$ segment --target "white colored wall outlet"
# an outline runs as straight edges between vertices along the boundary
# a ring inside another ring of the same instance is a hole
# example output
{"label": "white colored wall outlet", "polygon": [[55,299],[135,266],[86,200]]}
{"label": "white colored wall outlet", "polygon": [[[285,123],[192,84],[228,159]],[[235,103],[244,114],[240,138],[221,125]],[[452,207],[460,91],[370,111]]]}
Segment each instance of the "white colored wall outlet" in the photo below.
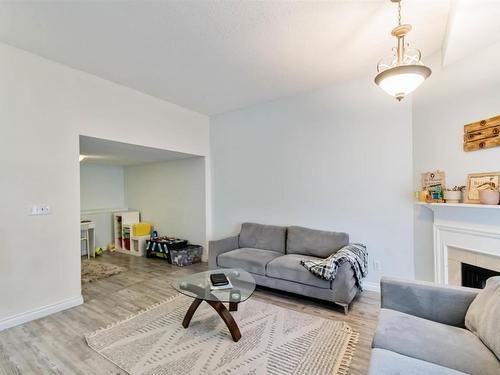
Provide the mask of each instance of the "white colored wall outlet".
{"label": "white colored wall outlet", "polygon": [[31,207],[30,214],[32,216],[48,215],[51,214],[51,209],[50,205],[34,205]]}

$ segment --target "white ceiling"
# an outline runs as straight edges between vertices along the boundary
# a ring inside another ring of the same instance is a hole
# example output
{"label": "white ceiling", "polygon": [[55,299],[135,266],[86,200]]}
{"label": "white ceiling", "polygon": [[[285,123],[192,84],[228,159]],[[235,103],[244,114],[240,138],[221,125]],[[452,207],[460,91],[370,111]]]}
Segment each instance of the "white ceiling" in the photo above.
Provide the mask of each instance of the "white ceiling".
{"label": "white ceiling", "polygon": [[[447,35],[444,43],[443,54],[443,65],[447,66],[464,58],[477,53],[494,45],[500,43],[500,0],[457,0],[452,3],[448,25]],[[494,61],[495,69],[498,70],[498,63]],[[497,48],[500,58],[500,44]]]}
{"label": "white ceiling", "polygon": [[[374,74],[377,61],[390,51],[394,41],[389,32],[396,22],[396,6],[387,0],[271,1],[222,1],[200,0],[170,1],[4,1],[0,3],[0,40],[51,59],[205,114],[215,114],[321,87],[346,79]],[[450,0],[404,0],[403,5],[403,21],[414,25],[408,41],[428,55],[440,50],[444,38]]]}
{"label": "white ceiling", "polygon": [[84,136],[80,136],[80,155],[85,155],[86,157],[81,163],[116,165],[127,166],[158,162],[196,157],[195,155],[147,147]]}

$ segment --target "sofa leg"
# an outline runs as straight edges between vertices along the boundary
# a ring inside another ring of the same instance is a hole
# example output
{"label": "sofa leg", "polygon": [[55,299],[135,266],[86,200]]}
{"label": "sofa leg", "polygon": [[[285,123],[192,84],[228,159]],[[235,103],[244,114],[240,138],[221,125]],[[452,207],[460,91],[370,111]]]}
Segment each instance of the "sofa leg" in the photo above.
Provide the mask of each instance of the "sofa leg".
{"label": "sofa leg", "polygon": [[344,311],[344,314],[347,315],[348,315],[348,311],[349,305],[347,304],[341,303],[337,303],[338,305],[343,307]]}

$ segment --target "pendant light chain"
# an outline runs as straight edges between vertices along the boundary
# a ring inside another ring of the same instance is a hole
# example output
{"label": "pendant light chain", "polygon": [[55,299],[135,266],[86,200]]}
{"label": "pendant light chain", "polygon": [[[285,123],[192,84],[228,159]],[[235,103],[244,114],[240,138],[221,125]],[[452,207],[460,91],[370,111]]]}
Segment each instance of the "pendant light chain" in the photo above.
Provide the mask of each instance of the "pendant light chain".
{"label": "pendant light chain", "polygon": [[401,1],[399,1],[398,4],[398,26],[401,26]]}

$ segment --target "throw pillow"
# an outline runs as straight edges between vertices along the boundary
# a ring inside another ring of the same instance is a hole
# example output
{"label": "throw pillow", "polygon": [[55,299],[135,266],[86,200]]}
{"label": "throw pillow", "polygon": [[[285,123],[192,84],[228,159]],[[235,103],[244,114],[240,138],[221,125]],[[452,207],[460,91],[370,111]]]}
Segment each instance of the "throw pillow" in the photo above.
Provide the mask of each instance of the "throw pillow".
{"label": "throw pillow", "polygon": [[481,339],[481,340],[500,360],[500,276],[496,276],[488,279],[485,287],[472,302],[466,314],[465,321],[465,326],[468,329]]}

